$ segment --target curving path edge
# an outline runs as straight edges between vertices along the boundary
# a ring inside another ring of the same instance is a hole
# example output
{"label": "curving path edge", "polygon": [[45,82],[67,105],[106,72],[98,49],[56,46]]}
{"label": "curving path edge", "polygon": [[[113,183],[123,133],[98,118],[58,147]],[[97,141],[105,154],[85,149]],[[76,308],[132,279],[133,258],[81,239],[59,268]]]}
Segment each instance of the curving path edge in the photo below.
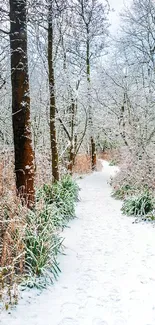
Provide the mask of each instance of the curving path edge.
{"label": "curving path edge", "polygon": [[44,291],[40,295],[34,290],[24,292],[17,308],[9,314],[5,312],[1,316],[0,325],[42,325],[155,325],[155,230],[151,224],[142,224],[144,223],[133,224],[133,218],[127,218],[120,213],[121,202],[113,199],[110,195],[111,189],[107,182],[110,176],[117,168],[109,167],[107,162],[102,162],[103,166],[102,172],[95,172],[78,181],[81,188],[80,195],[81,199],[76,208],[77,218],[70,223],[70,228],[65,229],[64,234],[65,238],[65,254],[68,256],[60,256],[60,267],[62,271],[58,280],[53,286]]}

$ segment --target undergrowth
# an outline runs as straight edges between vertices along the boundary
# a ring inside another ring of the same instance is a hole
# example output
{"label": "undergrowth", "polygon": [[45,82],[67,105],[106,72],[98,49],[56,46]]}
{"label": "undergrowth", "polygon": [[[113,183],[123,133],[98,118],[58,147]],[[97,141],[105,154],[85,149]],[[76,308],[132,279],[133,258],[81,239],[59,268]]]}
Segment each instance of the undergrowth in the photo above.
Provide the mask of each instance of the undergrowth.
{"label": "undergrowth", "polygon": [[[21,206],[20,201],[14,200],[10,205],[6,200],[0,204],[1,214],[0,224],[1,228],[0,257],[0,294],[6,309],[13,303],[13,297],[17,296],[16,292],[19,282],[22,287],[28,286],[40,288],[45,287],[47,283],[52,282],[58,277],[60,270],[57,258],[58,253],[62,252],[63,244],[63,239],[60,234],[63,228],[66,227],[69,220],[75,218],[75,203],[78,199],[79,187],[70,175],[65,175],[60,182],[52,184],[45,184],[37,191],[35,208],[31,211]],[[18,300],[15,298],[14,303]]]}
{"label": "undergrowth", "polygon": [[142,192],[128,198],[124,201],[122,208],[122,212],[127,215],[130,216],[142,216],[146,215],[152,211],[153,211],[154,205],[154,200],[152,195],[150,191],[146,190],[143,190]]}
{"label": "undergrowth", "polygon": [[150,175],[151,171],[153,172],[153,167],[152,169],[148,168],[148,162],[144,159],[140,161],[135,157],[137,159],[128,159],[128,161],[122,159],[122,164],[119,173],[112,179],[111,184],[113,187],[112,195],[114,198],[123,200],[122,213],[129,216],[141,217],[141,219],[154,220],[154,214],[155,205],[154,194],[155,190],[154,173],[151,179]]}
{"label": "undergrowth", "polygon": [[58,182],[52,185],[48,184],[44,184],[42,188],[38,191],[37,196],[37,200],[39,200],[41,196],[44,200],[45,204],[45,209],[51,207],[51,205],[55,204],[55,208],[57,209],[57,213],[58,219],[56,219],[56,222],[60,222],[60,224],[63,228],[70,219],[75,217],[75,206],[74,202],[78,200],[78,196],[79,188],[75,181],[73,181],[70,175],[67,175],[62,178],[61,182]]}
{"label": "undergrowth", "polygon": [[117,163],[116,159],[112,159],[111,161],[110,159],[109,166],[116,166],[117,164]]}
{"label": "undergrowth", "polygon": [[135,188],[128,184],[124,184],[122,185],[114,188],[113,193],[112,191],[112,196],[117,199],[123,199],[127,196],[128,196],[133,193],[134,193],[135,189]]}

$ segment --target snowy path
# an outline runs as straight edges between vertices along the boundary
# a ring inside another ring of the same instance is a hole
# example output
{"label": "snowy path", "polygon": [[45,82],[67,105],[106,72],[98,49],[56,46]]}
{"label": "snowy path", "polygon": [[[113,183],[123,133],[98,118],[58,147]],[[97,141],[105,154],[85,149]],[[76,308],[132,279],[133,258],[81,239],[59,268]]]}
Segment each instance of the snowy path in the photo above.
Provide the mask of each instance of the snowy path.
{"label": "snowy path", "polygon": [[71,222],[71,228],[64,230],[66,248],[65,252],[68,256],[60,256],[60,262],[62,273],[55,285],[48,290],[46,290],[39,296],[34,295],[31,299],[27,296],[19,304],[15,311],[11,311],[11,315],[5,314],[1,319],[0,324],[5,325],[122,325],[155,325],[155,228],[148,224],[132,224],[133,219],[122,216],[120,212],[121,202],[110,197],[111,187],[106,183],[113,168],[106,165],[103,172],[94,173],[79,181],[79,183],[82,189],[80,193],[81,199],[77,207],[77,214],[78,218]]}

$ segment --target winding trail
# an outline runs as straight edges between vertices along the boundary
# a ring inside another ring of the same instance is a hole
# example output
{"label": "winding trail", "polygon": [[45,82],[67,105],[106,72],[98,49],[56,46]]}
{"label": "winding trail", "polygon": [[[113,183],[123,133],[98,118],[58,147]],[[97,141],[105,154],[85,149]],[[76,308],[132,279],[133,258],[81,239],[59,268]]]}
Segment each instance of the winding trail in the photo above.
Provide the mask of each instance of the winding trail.
{"label": "winding trail", "polygon": [[102,172],[96,172],[83,178],[79,182],[81,189],[80,195],[81,199],[77,206],[77,218],[70,223],[70,228],[65,229],[64,234],[66,247],[65,252],[67,256],[60,256],[60,265],[62,272],[57,282],[51,287],[38,296],[35,290],[25,292],[22,299],[16,309],[10,312],[12,314],[3,313],[0,324],[5,325],[155,325],[155,228],[150,224],[142,224],[144,223],[133,224],[133,218],[129,218],[122,216],[120,210],[121,206],[121,202],[113,199],[110,195],[111,189],[107,182],[114,169],[104,162],[104,167]]}

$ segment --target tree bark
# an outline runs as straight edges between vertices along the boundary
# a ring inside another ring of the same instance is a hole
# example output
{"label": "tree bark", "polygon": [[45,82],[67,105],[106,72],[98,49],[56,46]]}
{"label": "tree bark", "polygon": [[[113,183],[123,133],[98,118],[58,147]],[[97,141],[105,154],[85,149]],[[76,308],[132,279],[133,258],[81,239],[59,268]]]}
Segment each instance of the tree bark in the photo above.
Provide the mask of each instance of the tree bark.
{"label": "tree bark", "polygon": [[29,83],[28,66],[27,43],[27,37],[26,0],[9,0],[10,6],[10,40],[11,62],[11,73],[12,95],[12,111],[13,133],[14,139],[15,161],[15,165],[16,183],[17,193],[21,198],[22,202],[30,208],[33,207],[35,198],[34,181],[34,154],[32,146],[32,140],[30,118],[30,100]]}
{"label": "tree bark", "polygon": [[54,75],[53,54],[53,24],[52,19],[53,13],[52,2],[49,6],[48,27],[48,62],[49,78],[49,82],[50,102],[50,139],[51,143],[52,163],[52,174],[54,181],[58,181],[59,179],[58,156],[57,142],[56,131],[56,125],[55,121],[56,115],[56,111],[55,90],[55,80]]}
{"label": "tree bark", "polygon": [[93,136],[93,128],[92,113],[90,88],[90,46],[89,33],[89,29],[87,25],[87,36],[86,53],[86,62],[87,70],[86,68],[87,76],[88,94],[88,98],[89,112],[88,119],[89,119],[88,123],[90,135],[91,149],[90,148],[91,156],[91,166],[92,170],[95,170],[96,168],[96,147],[95,142]]}
{"label": "tree bark", "polygon": [[70,112],[71,122],[70,121],[71,127],[71,138],[70,143],[69,156],[69,160],[68,169],[71,175],[73,171],[75,153],[74,138],[74,131],[75,121],[75,117],[76,105],[74,99],[72,99],[72,103],[70,108]]}
{"label": "tree bark", "polygon": [[95,143],[93,137],[91,137],[91,164],[93,172],[95,169],[96,171],[96,148]]}
{"label": "tree bark", "polygon": [[75,156],[73,143],[72,141],[69,152],[69,157],[68,170],[72,176],[73,171],[74,161],[75,160],[74,157]]}

